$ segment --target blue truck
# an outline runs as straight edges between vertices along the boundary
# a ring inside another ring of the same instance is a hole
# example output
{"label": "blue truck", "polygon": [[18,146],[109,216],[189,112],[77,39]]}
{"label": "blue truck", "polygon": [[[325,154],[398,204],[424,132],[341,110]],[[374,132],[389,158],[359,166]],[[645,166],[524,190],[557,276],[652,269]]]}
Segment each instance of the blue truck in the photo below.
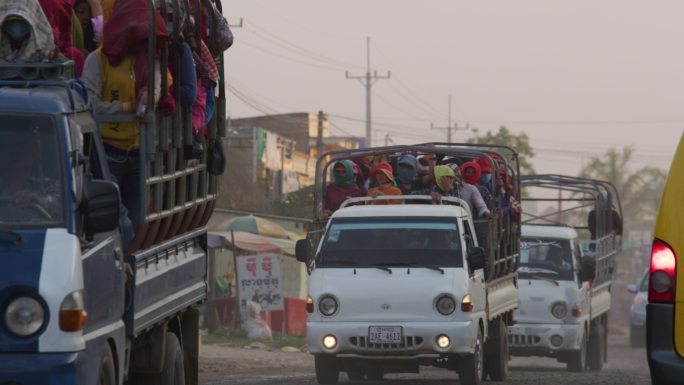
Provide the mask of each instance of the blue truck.
{"label": "blue truck", "polygon": [[[152,110],[139,117],[134,114],[103,116],[94,115],[85,86],[73,76],[73,62],[10,63],[1,62],[0,72],[16,75],[0,82],[0,157],[4,164],[0,173],[0,323],[0,384],[28,385],[53,384],[198,384],[200,306],[208,296],[206,226],[217,198],[217,174],[208,172],[207,157],[215,138],[223,134],[225,117],[225,98],[222,81],[204,150],[194,162],[185,158],[194,141],[187,110],[179,107],[171,117]],[[141,220],[131,244],[123,243],[124,210],[118,188],[109,171],[97,123],[134,120],[140,124],[140,164],[144,180],[140,193],[149,208],[139,216]],[[153,89],[154,76],[149,78],[149,89]],[[150,13],[154,12],[154,3],[149,1]],[[161,60],[164,70],[170,60]],[[157,49],[150,44],[149,53]]]}

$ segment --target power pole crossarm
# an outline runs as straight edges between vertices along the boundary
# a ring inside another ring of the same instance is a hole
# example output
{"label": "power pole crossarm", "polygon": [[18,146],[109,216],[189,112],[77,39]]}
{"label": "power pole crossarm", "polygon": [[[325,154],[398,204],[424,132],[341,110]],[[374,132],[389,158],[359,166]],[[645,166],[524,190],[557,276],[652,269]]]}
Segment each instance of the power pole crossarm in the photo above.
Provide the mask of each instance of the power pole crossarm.
{"label": "power pole crossarm", "polygon": [[447,130],[447,142],[450,143],[452,142],[452,129],[454,132],[460,129],[468,130],[469,126],[467,124],[465,128],[458,127],[458,123],[455,121],[452,127],[452,119],[451,110],[452,102],[452,97],[451,93],[448,97],[448,125],[445,127],[436,127],[432,122],[430,126],[432,129]]}
{"label": "power pole crossarm", "polygon": [[386,75],[379,75],[376,70],[371,73],[370,56],[370,37],[367,37],[367,70],[365,75],[359,76],[350,76],[349,71],[346,71],[345,75],[347,79],[357,79],[366,89],[366,147],[372,147],[372,135],[371,112],[371,88],[379,79],[389,79],[392,73],[388,71]]}

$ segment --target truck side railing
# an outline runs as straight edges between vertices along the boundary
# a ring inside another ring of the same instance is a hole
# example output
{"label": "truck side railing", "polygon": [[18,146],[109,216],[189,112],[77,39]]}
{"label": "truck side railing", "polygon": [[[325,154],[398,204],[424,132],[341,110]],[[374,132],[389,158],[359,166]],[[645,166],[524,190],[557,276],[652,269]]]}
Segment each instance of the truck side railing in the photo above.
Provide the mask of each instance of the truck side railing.
{"label": "truck side railing", "polygon": [[[126,252],[131,253],[151,246],[205,225],[209,220],[217,199],[217,177],[209,173],[206,166],[209,143],[225,134],[225,92],[223,88],[224,73],[222,64],[219,69],[219,93],[216,103],[216,110],[208,126],[208,139],[193,135],[192,110],[180,104],[180,87],[174,87],[174,98],[177,102],[174,115],[167,116],[158,110],[150,108],[143,115],[131,114],[101,114],[96,116],[98,123],[127,122],[137,122],[140,128],[140,167],[143,180],[139,192],[143,210],[137,213],[128,213],[136,218],[141,225],[136,229],[133,243]],[[171,60],[177,69],[180,65],[178,58],[168,58],[168,46],[160,47],[161,56],[159,60],[162,75],[161,96],[167,95],[168,87],[166,76]],[[153,0],[147,0],[149,13],[150,33],[148,40],[148,57],[155,58],[157,40],[154,36],[157,10]],[[203,2],[213,0],[193,0],[196,12],[195,17],[197,25],[202,25]],[[191,9],[188,0],[173,0],[174,10],[181,9],[181,1],[186,11]],[[176,11],[173,19],[174,35],[182,29]],[[155,76],[149,76],[147,90],[155,89]],[[193,147],[199,140],[204,150],[200,153],[193,153]],[[155,74],[155,60],[149,60],[148,73]],[[154,106],[154,92],[149,92],[147,106]],[[195,35],[187,38],[200,39],[198,27]],[[166,6],[165,1],[160,1],[160,8],[164,11]]]}
{"label": "truck side railing", "polygon": [[598,239],[592,240],[581,240],[580,245],[583,251],[583,255],[592,258],[595,262],[595,276],[592,282],[592,289],[599,288],[615,279],[616,256],[619,250],[620,237],[610,234]]}

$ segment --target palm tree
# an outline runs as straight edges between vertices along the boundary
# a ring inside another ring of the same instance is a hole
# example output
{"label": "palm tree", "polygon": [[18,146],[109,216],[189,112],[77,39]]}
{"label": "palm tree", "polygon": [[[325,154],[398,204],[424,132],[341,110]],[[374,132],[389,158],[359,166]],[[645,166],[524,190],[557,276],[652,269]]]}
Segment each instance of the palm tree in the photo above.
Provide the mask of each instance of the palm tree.
{"label": "palm tree", "polygon": [[611,182],[617,189],[622,203],[623,217],[625,228],[638,229],[651,229],[653,225],[666,176],[666,172],[664,170],[649,166],[644,167],[632,172],[630,167],[633,160],[634,150],[633,146],[628,146],[619,151],[615,148],[609,149],[604,155],[591,158],[588,164],[582,169],[580,176]]}

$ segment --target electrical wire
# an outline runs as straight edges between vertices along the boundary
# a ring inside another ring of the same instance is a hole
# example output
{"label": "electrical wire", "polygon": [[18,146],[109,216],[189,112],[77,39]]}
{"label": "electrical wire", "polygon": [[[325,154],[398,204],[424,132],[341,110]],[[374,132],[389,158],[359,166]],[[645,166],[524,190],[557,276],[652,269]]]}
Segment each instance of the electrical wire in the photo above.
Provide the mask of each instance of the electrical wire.
{"label": "electrical wire", "polygon": [[[340,66],[346,68],[352,67],[358,69],[363,69],[364,67],[324,55],[312,50],[303,47],[286,40],[251,21],[244,29],[263,39],[288,50],[296,52],[301,55],[311,59],[316,60],[331,65]],[[254,30],[250,28],[254,26]]]}

